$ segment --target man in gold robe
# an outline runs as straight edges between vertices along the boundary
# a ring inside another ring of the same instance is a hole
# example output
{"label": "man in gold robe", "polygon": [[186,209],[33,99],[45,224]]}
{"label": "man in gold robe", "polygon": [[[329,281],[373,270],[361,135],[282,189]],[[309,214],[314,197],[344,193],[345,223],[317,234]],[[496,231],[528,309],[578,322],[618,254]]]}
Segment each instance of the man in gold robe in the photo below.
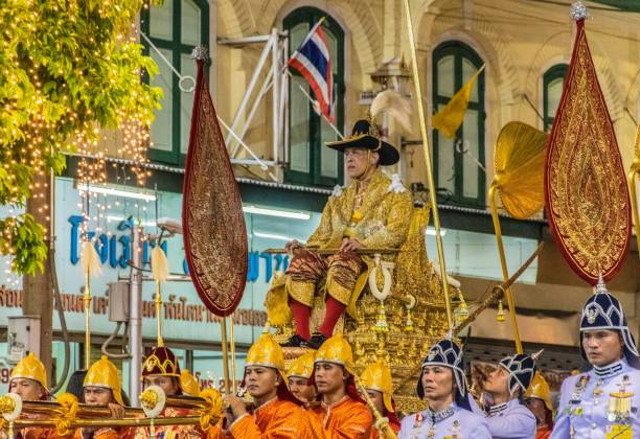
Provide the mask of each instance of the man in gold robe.
{"label": "man in gold robe", "polygon": [[[332,336],[335,325],[347,307],[354,304],[363,288],[369,269],[374,263],[373,256],[362,256],[358,251],[380,249],[383,259],[391,262],[396,259],[393,253],[383,251],[399,249],[406,239],[412,210],[411,196],[397,176],[389,177],[379,168],[397,163],[400,155],[395,147],[382,140],[374,125],[368,120],[359,120],[354,126],[352,136],[340,141],[328,143],[327,146],[344,154],[346,173],[353,180],[346,188],[336,187],[323,211],[321,222],[304,247],[296,241],[289,242],[285,248],[294,256],[287,271],[284,289],[291,312],[296,323],[296,334],[282,346],[293,347],[306,346],[316,350],[328,338]],[[309,322],[316,294],[325,295],[325,317],[317,332],[311,336]],[[317,250],[335,250],[334,254],[327,256],[320,255]]]}

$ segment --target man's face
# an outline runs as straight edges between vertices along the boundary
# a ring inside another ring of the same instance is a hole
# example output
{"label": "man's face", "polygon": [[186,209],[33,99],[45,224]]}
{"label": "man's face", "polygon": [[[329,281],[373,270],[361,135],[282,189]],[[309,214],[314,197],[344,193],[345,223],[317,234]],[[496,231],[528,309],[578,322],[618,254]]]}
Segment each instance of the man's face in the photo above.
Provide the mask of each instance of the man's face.
{"label": "man's face", "polygon": [[346,374],[342,366],[332,363],[322,362],[315,364],[315,381],[317,389],[320,394],[333,394],[339,391],[340,389],[345,387]]}
{"label": "man's face", "polygon": [[274,369],[261,366],[252,366],[245,369],[245,382],[248,393],[255,398],[262,398],[274,392],[279,384],[281,379],[279,373]]}
{"label": "man's face", "polygon": [[112,400],[112,390],[105,388],[88,386],[83,388],[84,398],[86,404],[92,406],[97,406],[106,407]]}
{"label": "man's face", "polygon": [[174,396],[178,393],[179,387],[177,383],[177,378],[169,376],[157,375],[151,375],[144,377],[144,387],[145,389],[151,385],[155,385],[159,387],[164,391],[167,396]]}
{"label": "man's face", "polygon": [[378,153],[361,148],[345,148],[344,155],[346,166],[347,175],[351,178],[356,179],[363,177],[367,170],[375,166],[379,159]]}
{"label": "man's face", "polygon": [[524,400],[524,405],[533,413],[536,418],[538,424],[546,423],[546,407],[544,401],[538,398],[529,397]]}
{"label": "man's face", "polygon": [[454,390],[453,383],[453,372],[449,367],[437,366],[424,366],[421,379],[424,391],[424,396],[426,400],[440,401],[444,400],[452,395]]}
{"label": "man's face", "polygon": [[484,390],[487,392],[497,394],[508,394],[509,392],[508,388],[509,374],[507,370],[503,367],[499,366],[492,371],[489,375],[484,385]]}
{"label": "man's face", "polygon": [[44,393],[42,386],[34,380],[29,379],[25,378],[16,378],[11,380],[10,385],[9,392],[16,394],[24,401],[36,401],[41,399]]}
{"label": "man's face", "polygon": [[308,384],[308,379],[303,377],[294,377],[288,377],[289,391],[299,400],[305,402],[313,400],[315,397],[315,390],[314,386]]}
{"label": "man's face", "polygon": [[599,367],[603,367],[615,362],[622,358],[623,354],[623,344],[619,332],[611,330],[594,330],[582,332],[582,345],[588,360],[591,365]]}
{"label": "man's face", "polygon": [[366,391],[370,399],[374,404],[379,413],[384,413],[384,409],[385,409],[384,405],[383,394],[382,392],[370,389],[366,389]]}

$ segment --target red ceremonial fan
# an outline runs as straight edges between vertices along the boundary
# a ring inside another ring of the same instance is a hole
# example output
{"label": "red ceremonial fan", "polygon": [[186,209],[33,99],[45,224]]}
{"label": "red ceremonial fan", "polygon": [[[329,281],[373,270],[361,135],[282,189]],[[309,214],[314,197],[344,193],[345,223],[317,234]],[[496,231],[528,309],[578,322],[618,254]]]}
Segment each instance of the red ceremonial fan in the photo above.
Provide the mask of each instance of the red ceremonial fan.
{"label": "red ceremonial fan", "polygon": [[582,278],[594,286],[600,273],[605,281],[610,280],[621,267],[627,254],[631,236],[631,212],[629,195],[623,166],[613,127],[599,83],[591,56],[584,27],[586,8],[577,1],[572,10],[572,15],[577,21],[577,30],[572,57],[560,104],[555,117],[547,151],[545,173],[545,196],[547,214],[554,239],[571,268]]}
{"label": "red ceremonial fan", "polygon": [[204,70],[205,54],[203,49],[197,49],[197,75],[183,190],[183,207],[182,216],[184,245],[189,272],[198,294],[206,307],[217,316],[225,317],[233,313],[241,299],[245,288],[248,265],[248,244],[240,194],[210,94],[207,77]]}

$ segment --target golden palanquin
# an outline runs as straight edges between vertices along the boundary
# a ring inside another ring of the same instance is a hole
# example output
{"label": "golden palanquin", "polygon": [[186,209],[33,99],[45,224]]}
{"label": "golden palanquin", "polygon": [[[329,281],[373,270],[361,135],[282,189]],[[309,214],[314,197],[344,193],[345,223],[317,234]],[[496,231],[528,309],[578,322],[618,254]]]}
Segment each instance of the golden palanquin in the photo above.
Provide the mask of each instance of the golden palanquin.
{"label": "golden palanquin", "polygon": [[[429,207],[414,207],[408,236],[397,255],[395,266],[392,273],[392,284],[389,296],[382,302],[375,297],[367,283],[355,306],[355,313],[345,313],[333,332],[342,331],[353,348],[356,370],[360,374],[365,367],[379,358],[386,360],[391,367],[394,385],[394,397],[399,411],[414,412],[425,408],[416,393],[416,383],[419,375],[421,360],[431,345],[444,336],[447,330],[446,309],[440,279],[427,258],[425,233],[429,217]],[[324,303],[322,297],[316,297],[311,322],[312,329],[319,325],[324,316]],[[294,332],[294,323],[276,327],[279,340],[287,340]],[[308,349],[302,348],[284,348],[287,365]],[[384,283],[382,270],[377,270],[376,284],[381,291]],[[453,298],[461,297],[460,291],[450,284],[450,292]],[[386,255],[380,255],[380,260],[384,261]]]}

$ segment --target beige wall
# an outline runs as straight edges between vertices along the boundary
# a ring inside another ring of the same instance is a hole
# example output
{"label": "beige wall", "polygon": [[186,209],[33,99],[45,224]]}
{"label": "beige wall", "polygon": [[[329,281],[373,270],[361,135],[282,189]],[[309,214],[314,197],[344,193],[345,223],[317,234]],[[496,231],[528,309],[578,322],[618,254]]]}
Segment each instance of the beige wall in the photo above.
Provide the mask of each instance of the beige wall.
{"label": "beige wall", "polygon": [[[488,171],[487,186],[491,180],[493,169],[493,146],[500,128],[511,120],[520,120],[541,128],[541,122],[523,98],[525,93],[542,113],[542,75],[550,66],[570,59],[574,27],[566,7],[521,0],[439,0],[435,1],[412,1],[418,44],[418,60],[424,89],[430,105],[431,50],[441,42],[453,39],[461,40],[473,47],[486,62],[486,160]],[[219,0],[211,4],[217,8],[217,28],[219,37],[233,37],[268,33],[273,26],[281,27],[283,17],[297,7],[311,5],[325,10],[343,26],[346,32],[347,83],[346,130],[365,112],[357,103],[359,92],[371,88],[370,73],[385,60],[403,55],[409,60],[410,54],[402,0],[345,0],[311,1]],[[627,106],[636,119],[640,114],[638,99],[640,84],[638,79],[640,47],[638,43],[640,18],[636,15],[592,10],[593,20],[587,21],[587,32],[602,88],[612,117],[626,170],[631,163],[635,131],[634,123],[624,110]],[[234,115],[258,56],[257,48],[233,49],[217,46],[217,101],[220,113],[228,120]],[[270,150],[270,124],[269,107],[265,106],[254,122],[249,138],[250,145],[267,157]],[[408,172],[407,181],[424,181],[424,167],[421,158]],[[416,120],[413,137],[420,135]]]}

